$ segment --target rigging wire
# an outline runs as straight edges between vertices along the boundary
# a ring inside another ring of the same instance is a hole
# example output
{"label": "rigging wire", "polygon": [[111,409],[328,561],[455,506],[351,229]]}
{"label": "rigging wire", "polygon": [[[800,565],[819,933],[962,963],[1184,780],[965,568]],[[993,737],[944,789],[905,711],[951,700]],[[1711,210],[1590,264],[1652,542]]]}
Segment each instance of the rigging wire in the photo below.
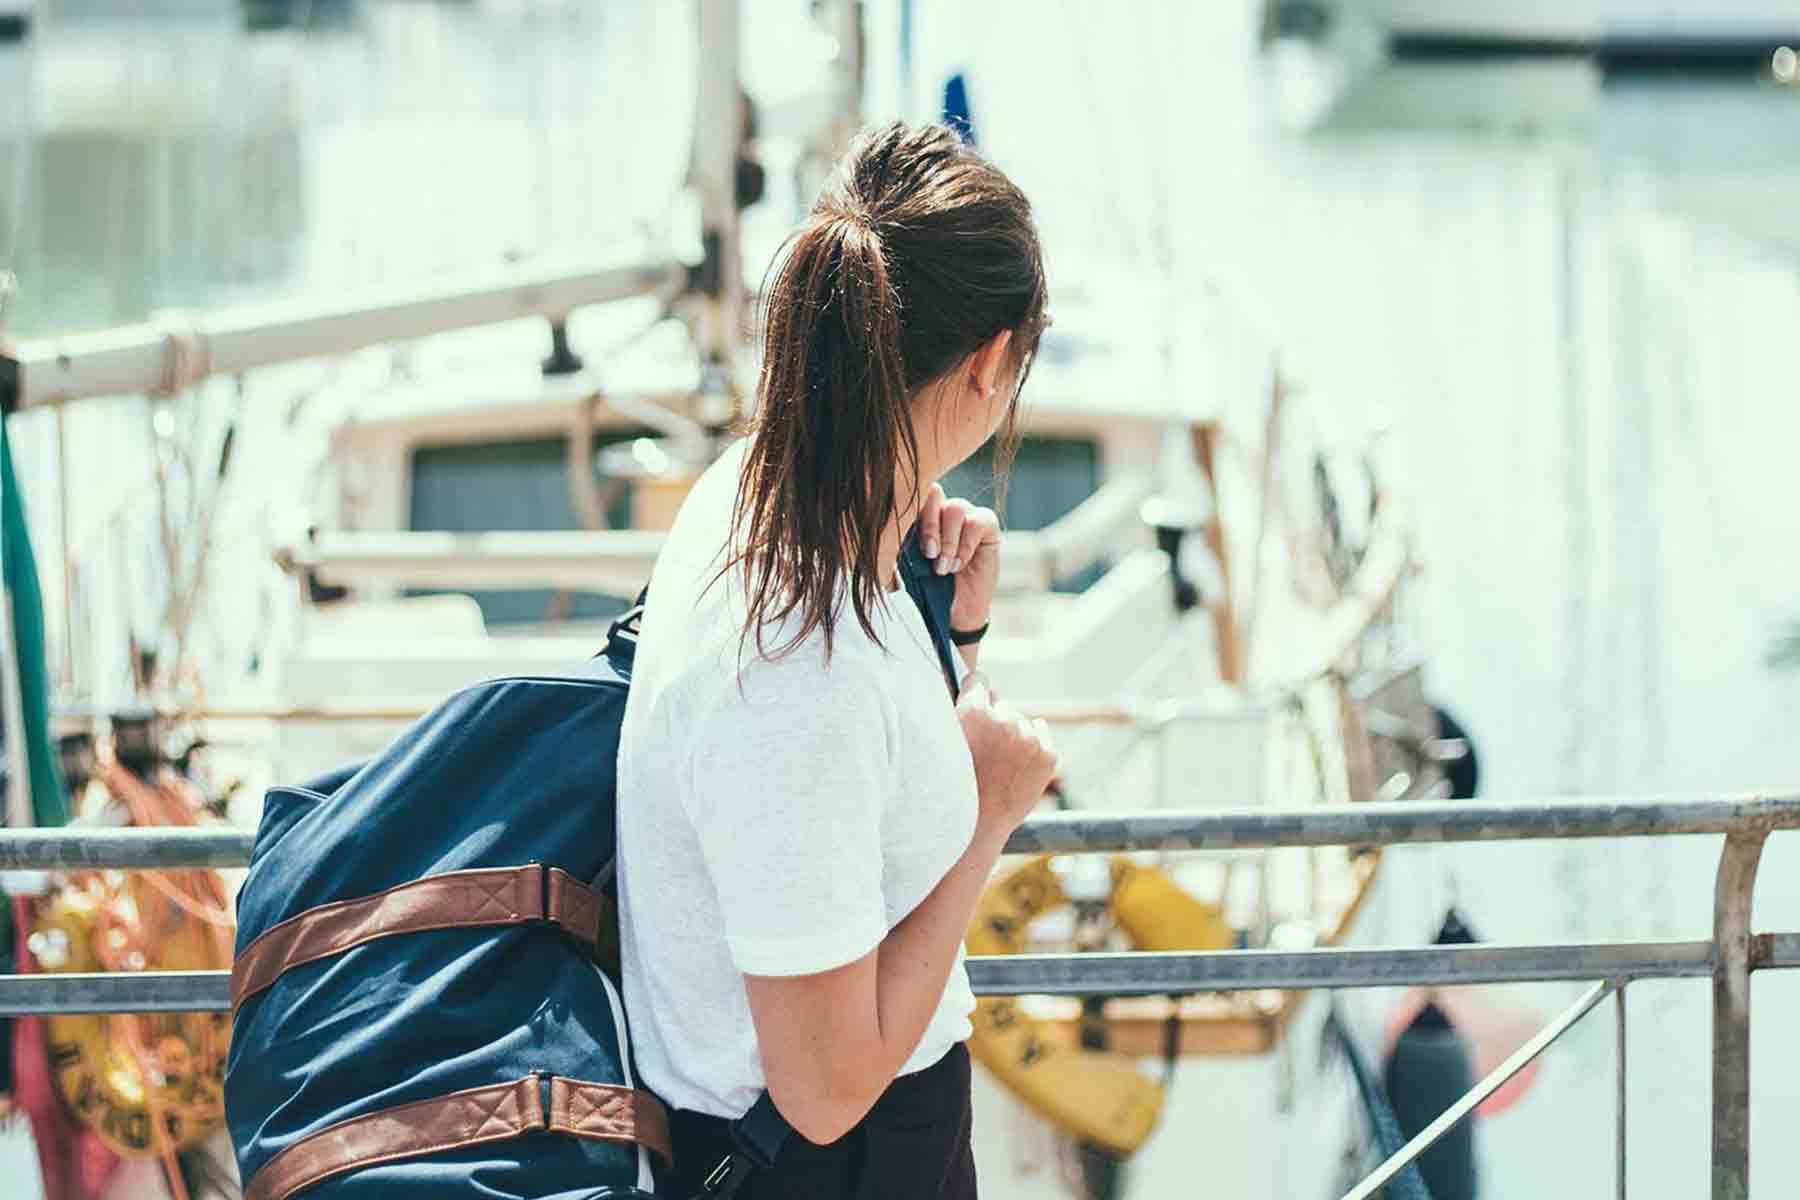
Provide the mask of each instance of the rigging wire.
{"label": "rigging wire", "polygon": [[46,14],[36,13],[32,30],[20,45],[23,101],[16,108],[17,117],[11,154],[12,180],[10,205],[4,221],[5,242],[0,243],[0,330],[4,330],[5,323],[18,289],[17,273],[23,234],[27,192],[32,181],[31,167],[37,147],[36,118],[38,47]]}
{"label": "rigging wire", "polygon": [[[1118,136],[1108,139],[1106,125],[1120,126],[1124,123],[1111,117],[1105,94],[1100,87],[1092,50],[1097,40],[1095,23],[1084,19],[1082,0],[1064,0],[1069,18],[1061,24],[1074,35],[1069,38],[1075,69],[1074,74],[1085,100],[1084,109],[1090,115],[1086,123],[1094,149],[1093,161],[1110,167],[1092,173],[1096,182],[1103,181],[1109,186],[1096,189],[1095,215],[1104,212],[1116,215],[1127,211],[1127,196],[1116,147],[1125,143],[1124,130],[1115,128],[1110,131]],[[1101,226],[1115,232],[1127,259],[1141,261],[1148,258],[1147,250],[1132,233],[1128,223]]]}

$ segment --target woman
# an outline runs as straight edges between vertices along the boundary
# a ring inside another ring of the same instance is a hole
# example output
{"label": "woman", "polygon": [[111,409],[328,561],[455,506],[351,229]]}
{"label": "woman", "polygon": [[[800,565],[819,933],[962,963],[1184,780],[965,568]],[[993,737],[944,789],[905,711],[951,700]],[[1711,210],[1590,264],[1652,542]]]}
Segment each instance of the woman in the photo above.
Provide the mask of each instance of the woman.
{"label": "woman", "polygon": [[674,1109],[675,1173],[662,1190],[686,1198],[731,1147],[726,1125],[766,1091],[794,1131],[773,1168],[749,1175],[738,1200],[903,1196],[911,1200],[974,1198],[967,1039],[973,1000],[960,955],[966,924],[1007,836],[1041,797],[1056,767],[1043,727],[996,706],[978,677],[968,677],[956,702],[921,615],[899,585],[898,556],[911,529],[937,574],[956,576],[950,623],[966,671],[974,668],[998,573],[1000,532],[993,512],[945,498],[936,481],[1003,428],[1011,439],[1017,396],[1044,321],[1044,272],[1028,202],[1006,177],[945,128],[892,126],[860,136],[778,263],[769,292],[756,417],[750,434],[709,469],[683,505],[655,569],[638,648],[618,770],[624,983],[642,1079]]}

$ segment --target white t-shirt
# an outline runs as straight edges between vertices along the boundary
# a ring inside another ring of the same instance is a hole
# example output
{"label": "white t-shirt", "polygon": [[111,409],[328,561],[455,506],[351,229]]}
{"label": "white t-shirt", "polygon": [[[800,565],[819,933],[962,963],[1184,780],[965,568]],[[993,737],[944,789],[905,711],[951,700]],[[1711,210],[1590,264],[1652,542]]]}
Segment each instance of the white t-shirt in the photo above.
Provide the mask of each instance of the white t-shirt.
{"label": "white t-shirt", "polygon": [[[640,1073],[646,1085],[673,1106],[731,1118],[745,1113],[765,1086],[743,975],[798,976],[831,970],[864,956],[935,887],[972,839],[978,803],[972,760],[924,621],[903,589],[872,614],[882,644],[870,639],[845,603],[828,662],[818,634],[773,661],[758,657],[753,638],[740,647],[744,608],[739,577],[731,571],[709,588],[726,545],[743,443],[711,466],[686,499],[653,572],[622,733],[618,778],[619,876],[625,997]],[[928,1067],[971,1032],[972,995],[960,953],[944,994],[903,1075]],[[785,629],[769,629],[772,650],[789,640]]]}

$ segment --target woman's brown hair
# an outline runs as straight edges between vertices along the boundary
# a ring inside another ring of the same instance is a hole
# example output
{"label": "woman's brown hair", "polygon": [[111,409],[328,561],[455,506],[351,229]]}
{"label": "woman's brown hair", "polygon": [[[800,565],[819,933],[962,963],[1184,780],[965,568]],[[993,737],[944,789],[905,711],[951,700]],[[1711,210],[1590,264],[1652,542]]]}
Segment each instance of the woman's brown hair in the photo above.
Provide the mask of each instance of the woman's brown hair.
{"label": "woman's brown hair", "polygon": [[915,395],[1001,332],[1011,331],[1010,358],[1016,385],[1000,435],[995,474],[1002,483],[1016,440],[1017,398],[1043,325],[1046,298],[1041,252],[1028,201],[1009,179],[946,126],[896,124],[860,133],[836,168],[811,213],[777,256],[765,297],[762,365],[750,441],[734,508],[734,526],[743,540],[727,567],[742,570],[750,631],[765,656],[764,628],[799,616],[798,627],[776,655],[821,629],[828,655],[845,582],[855,617],[873,639],[880,541],[900,501],[895,491],[902,466],[921,492],[910,405]]}

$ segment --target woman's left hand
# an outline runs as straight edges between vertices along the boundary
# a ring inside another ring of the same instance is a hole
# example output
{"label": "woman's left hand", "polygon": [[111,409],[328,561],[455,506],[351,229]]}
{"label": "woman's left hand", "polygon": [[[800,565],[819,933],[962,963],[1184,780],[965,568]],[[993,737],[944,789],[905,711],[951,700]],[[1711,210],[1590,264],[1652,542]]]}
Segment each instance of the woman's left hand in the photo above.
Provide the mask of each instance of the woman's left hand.
{"label": "woman's left hand", "polygon": [[951,627],[962,632],[986,625],[999,577],[1001,531],[996,512],[963,499],[947,498],[941,486],[934,483],[925,499],[919,520],[920,545],[927,559],[933,562],[935,573],[956,575],[956,589],[951,611]]}

